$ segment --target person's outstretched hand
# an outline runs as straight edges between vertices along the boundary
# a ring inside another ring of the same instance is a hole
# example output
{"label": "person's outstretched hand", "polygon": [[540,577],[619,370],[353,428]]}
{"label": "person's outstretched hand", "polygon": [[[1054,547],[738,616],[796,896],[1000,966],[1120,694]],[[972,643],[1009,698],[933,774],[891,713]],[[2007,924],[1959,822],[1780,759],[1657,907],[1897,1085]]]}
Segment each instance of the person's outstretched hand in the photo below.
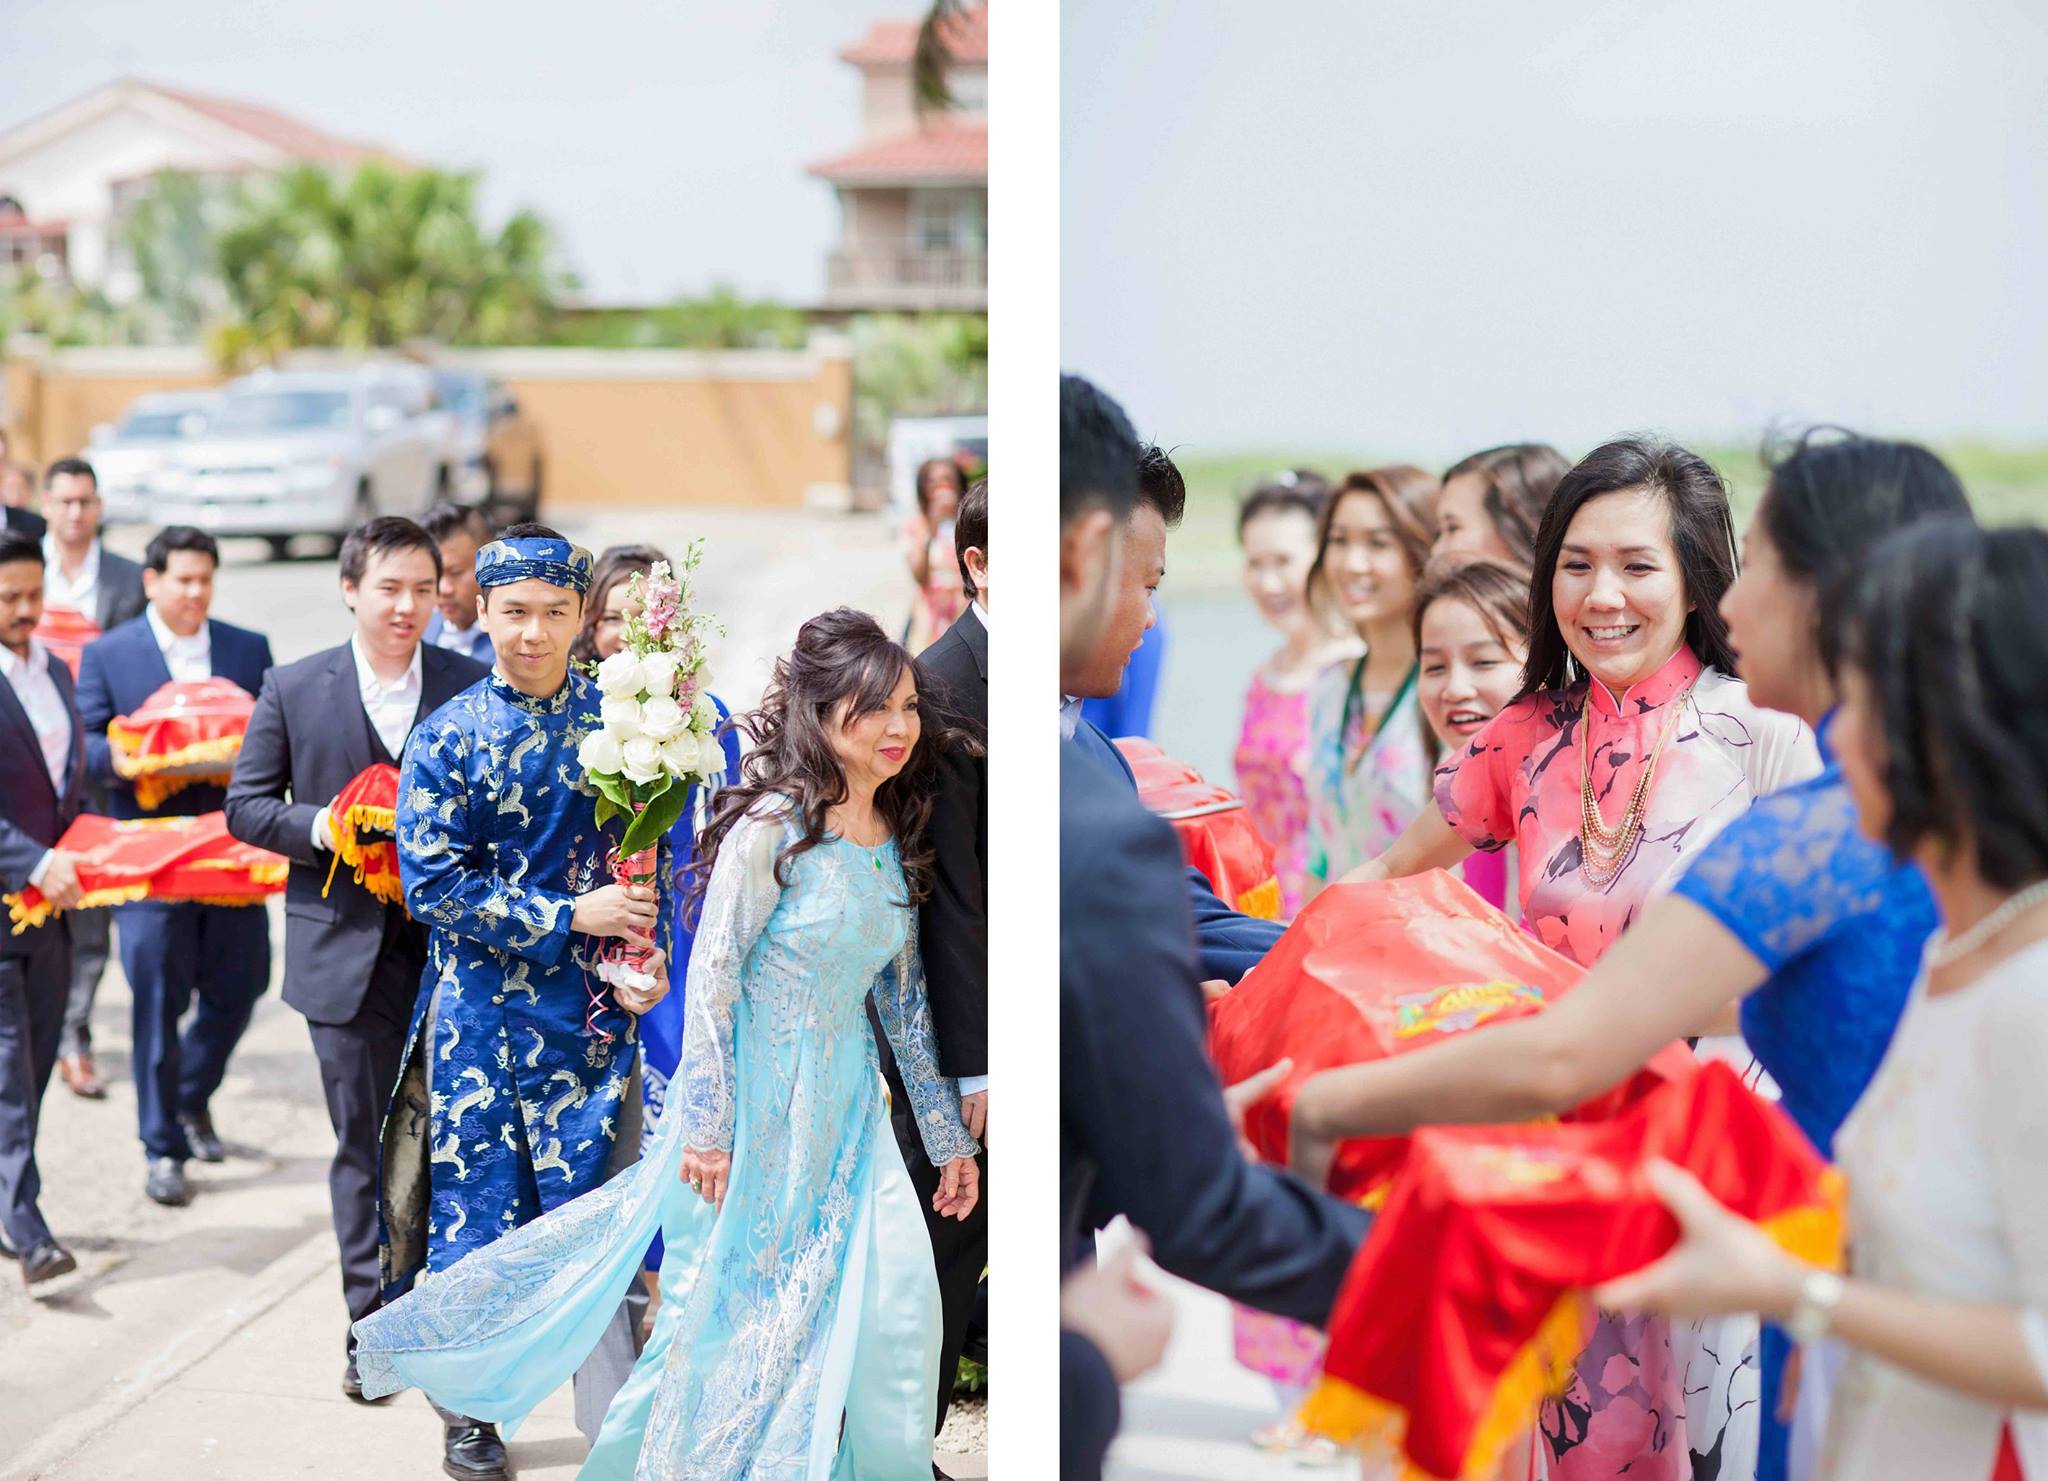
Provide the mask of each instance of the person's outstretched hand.
{"label": "person's outstretched hand", "polygon": [[959,1157],[941,1166],[941,1181],[933,1199],[933,1209],[942,1216],[964,1221],[978,1202],[979,1167],[974,1157]]}
{"label": "person's outstretched hand", "polygon": [[1294,1067],[1291,1058],[1283,1058],[1277,1062],[1237,1083],[1224,1089],[1223,1096],[1232,1129],[1242,1153],[1250,1160],[1259,1160],[1259,1154],[1246,1137],[1243,1128],[1245,1114],[1250,1106],[1265,1098],[1281,1084]]}
{"label": "person's outstretched hand", "polygon": [[730,1176],[730,1154],[725,1152],[703,1152],[686,1148],[682,1156],[681,1178],[709,1203],[721,1208]]}
{"label": "person's outstretched hand", "polygon": [[1142,1233],[1133,1230],[1134,1240],[1104,1262],[1079,1267],[1061,1283],[1061,1326],[1086,1338],[1103,1354],[1119,1384],[1128,1383],[1160,1364],[1174,1325],[1173,1308],[1167,1299],[1137,1280],[1137,1261],[1147,1248]]}
{"label": "person's outstretched hand", "polygon": [[1593,1296],[1603,1309],[1622,1312],[1645,1312],[1685,1318],[1752,1312],[1774,1315],[1792,1308],[1809,1267],[1786,1253],[1757,1227],[1725,1208],[1689,1171],[1658,1159],[1644,1169],[1649,1185],[1680,1224],[1680,1240],[1662,1259],[1596,1289]]}

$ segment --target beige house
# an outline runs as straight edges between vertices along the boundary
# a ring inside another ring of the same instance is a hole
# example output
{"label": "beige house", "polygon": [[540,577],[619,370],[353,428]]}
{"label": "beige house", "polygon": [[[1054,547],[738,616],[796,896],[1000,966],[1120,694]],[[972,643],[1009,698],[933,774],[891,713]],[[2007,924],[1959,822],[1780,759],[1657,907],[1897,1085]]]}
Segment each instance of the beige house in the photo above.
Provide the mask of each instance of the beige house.
{"label": "beige house", "polygon": [[841,237],[829,257],[824,305],[828,310],[987,310],[987,11],[985,5],[962,16],[943,36],[951,61],[947,80],[954,107],[940,113],[920,113],[915,102],[911,70],[918,25],[912,21],[878,22],[863,39],[839,54],[862,73],[861,138],[857,148],[811,165],[810,172],[832,184],[842,207]]}
{"label": "beige house", "polygon": [[347,169],[372,158],[394,158],[375,146],[337,136],[264,106],[124,77],[0,133],[0,273],[30,266],[44,276],[103,291],[116,302],[129,301],[140,289],[124,243],[122,229],[128,213],[159,171],[175,170],[205,177],[230,177],[273,172],[301,162]]}

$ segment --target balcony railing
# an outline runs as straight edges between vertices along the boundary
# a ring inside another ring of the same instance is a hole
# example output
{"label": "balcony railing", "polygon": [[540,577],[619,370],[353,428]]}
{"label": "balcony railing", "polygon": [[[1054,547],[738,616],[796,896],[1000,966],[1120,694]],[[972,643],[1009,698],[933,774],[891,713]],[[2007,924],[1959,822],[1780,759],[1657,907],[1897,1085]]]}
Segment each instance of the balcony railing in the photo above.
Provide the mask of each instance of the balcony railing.
{"label": "balcony railing", "polygon": [[986,249],[928,249],[911,242],[879,244],[867,243],[845,246],[831,253],[828,259],[827,299],[834,306],[915,309],[985,309],[987,304]]}

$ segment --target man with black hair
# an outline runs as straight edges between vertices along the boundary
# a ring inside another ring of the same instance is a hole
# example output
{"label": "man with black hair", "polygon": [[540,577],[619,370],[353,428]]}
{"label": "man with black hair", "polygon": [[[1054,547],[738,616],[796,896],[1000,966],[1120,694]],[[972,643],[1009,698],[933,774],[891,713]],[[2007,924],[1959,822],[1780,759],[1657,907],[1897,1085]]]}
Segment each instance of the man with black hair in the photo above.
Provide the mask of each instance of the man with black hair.
{"label": "man with black hair", "polygon": [[[54,846],[80,808],[85,767],[83,737],[68,671],[32,635],[41,617],[44,574],[41,550],[32,537],[12,530],[0,533],[0,732],[0,894],[34,887],[61,913],[75,904],[80,892],[73,856]],[[75,1269],[75,1260],[55,1239],[38,1207],[40,1181],[34,1153],[41,1101],[55,1061],[69,974],[69,920],[63,913],[17,933],[0,935],[0,1253],[18,1259],[25,1284],[34,1285]]]}
{"label": "man with black hair", "polygon": [[[233,836],[291,859],[286,895],[284,1001],[306,1016],[336,1143],[328,1184],[350,1322],[379,1307],[377,1173],[382,1126],[427,957],[425,932],[397,901],[381,900],[337,868],[327,805],[354,777],[375,763],[396,766],[412,728],[488,672],[465,655],[423,645],[421,638],[441,580],[439,548],[423,528],[407,519],[383,515],[349,532],[340,550],[340,588],[354,621],[348,641],[268,673],[224,801]],[[349,1398],[362,1400],[350,1339],[342,1384]]]}
{"label": "man with black hair", "polygon": [[[99,534],[103,509],[94,469],[84,459],[69,457],[55,460],[45,472],[43,510],[49,526],[42,543],[46,566],[45,607],[80,613],[104,633],[140,615],[146,603],[140,565],[102,546]],[[90,1019],[110,950],[110,911],[105,907],[69,913],[73,950],[72,978],[59,1051],[58,1070],[70,1092],[85,1098],[100,1099],[105,1093],[91,1055]],[[111,805],[101,788],[87,784],[84,811],[105,814]]]}
{"label": "man with black hair", "polygon": [[[270,976],[270,950],[266,911],[258,907],[144,900],[115,906],[123,968],[133,995],[133,1059],[140,1132],[148,1164],[145,1191],[155,1202],[176,1207],[190,1200],[183,1164],[191,1157],[218,1163],[226,1154],[210,1117],[210,1102]],[[116,818],[192,816],[223,809],[226,791],[215,783],[190,784],[149,809],[140,805],[130,780],[117,771],[106,731],[113,718],[133,713],[168,682],[223,677],[256,695],[273,663],[265,636],[209,617],[219,550],[212,536],[191,526],[169,526],[152,538],[144,560],[145,611],[85,647],[77,689],[91,777],[105,789]],[[181,1038],[178,1022],[197,996],[197,1007]]]}
{"label": "man with black hair", "polygon": [[[607,860],[625,832],[621,821],[597,824],[594,795],[581,786],[580,742],[601,724],[598,687],[568,665],[594,563],[591,554],[540,523],[521,523],[481,548],[474,559],[481,620],[491,636],[496,666],[417,726],[405,744],[395,822],[407,908],[429,931],[429,958],[387,1121],[382,1168],[384,1294],[393,1297],[425,1269],[434,1273],[598,1185],[638,1152],[640,1092],[635,1076],[636,1018],[667,993],[665,960],[655,953],[656,984],[643,990],[606,986],[598,971],[603,936],[653,946],[659,910],[651,888],[612,882]],[[622,1304],[576,1379],[576,1423],[592,1439],[635,1360],[632,1325]],[[478,1481],[502,1474],[502,1446],[492,1427],[445,1411],[448,1473]]]}
{"label": "man with black hair", "polygon": [[[1206,1022],[1179,844],[1169,825],[1145,811],[1107,742],[1074,737],[1062,744],[1060,822],[1061,1185],[1063,1269],[1088,1259],[1095,1229],[1120,1213],[1148,1237],[1161,1267],[1247,1304],[1318,1325],[1325,1320],[1370,1216],[1314,1190],[1282,1170],[1246,1163],[1206,1046]],[[1061,658],[1063,679],[1114,673],[1142,628],[1146,594],[1163,572],[1167,510],[1143,504],[1138,442],[1120,408],[1091,384],[1069,375],[1062,380]],[[1062,1332],[1062,1410],[1091,1440],[1066,1452],[1070,1476],[1095,1475],[1116,1423],[1113,1369],[1071,1321]]]}
{"label": "man with black hair", "polygon": [[[1062,664],[1063,702],[1061,717],[1063,735],[1137,786],[1129,766],[1111,740],[1081,712],[1081,700],[1116,694],[1132,656],[1156,620],[1153,600],[1166,572],[1166,536],[1184,516],[1186,493],[1182,475],[1162,448],[1140,443],[1134,456],[1135,494],[1131,511],[1119,524],[1122,564],[1093,647]],[[1280,924],[1243,914],[1217,896],[1206,877],[1191,866],[1185,870],[1204,977],[1229,982],[1240,980],[1279,938]]]}
{"label": "man with black hair", "polygon": [[421,519],[422,526],[439,547],[442,573],[438,594],[438,608],[428,621],[425,636],[427,644],[461,653],[488,667],[494,658],[490,636],[480,618],[479,593],[474,566],[478,550],[492,538],[488,522],[481,509],[443,504],[435,506]]}

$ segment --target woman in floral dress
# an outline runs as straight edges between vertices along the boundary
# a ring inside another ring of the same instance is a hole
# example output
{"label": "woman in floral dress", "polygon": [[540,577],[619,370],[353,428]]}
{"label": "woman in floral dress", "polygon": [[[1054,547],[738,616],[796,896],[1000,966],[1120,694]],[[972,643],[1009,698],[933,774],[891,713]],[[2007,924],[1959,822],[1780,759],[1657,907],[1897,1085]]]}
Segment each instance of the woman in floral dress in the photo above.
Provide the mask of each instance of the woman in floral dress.
{"label": "woman in floral dress", "polygon": [[[1820,771],[1813,734],[1797,717],[1757,707],[1738,678],[1719,605],[1735,574],[1734,543],[1724,483],[1707,462],[1679,447],[1629,439],[1599,447],[1564,478],[1541,527],[1531,594],[1532,639],[1521,694],[1438,771],[1435,801],[1395,845],[1353,878],[1391,878],[1454,864],[1472,850],[1520,849],[1519,893],[1526,925],[1555,950],[1590,967],[1714,836],[1759,798]],[[1753,1329],[1689,1326],[1675,1333],[1662,1318],[1602,1319],[1564,1398],[1545,1407],[1540,1423],[1552,1481],[1628,1476],[1631,1481],[1690,1481],[1695,1474],[1746,1478],[1755,1468],[1758,1389]],[[1293,1114],[1305,1172],[1316,1175],[1332,1136],[1364,1133],[1306,1086]]]}
{"label": "woman in floral dress", "polygon": [[1291,919],[1303,901],[1307,869],[1307,802],[1305,778],[1309,740],[1309,690],[1317,674],[1333,663],[1358,656],[1357,641],[1338,638],[1307,601],[1307,576],[1316,556],[1318,527],[1330,490],[1326,479],[1308,470],[1291,470],[1259,484],[1243,502],[1237,518],[1246,589],[1264,621],[1286,641],[1254,671],[1245,696],[1240,736],[1234,758],[1239,793],[1260,835],[1274,847],[1282,919]]}
{"label": "woman in floral dress", "polygon": [[1417,467],[1393,466],[1349,474],[1334,490],[1325,509],[1308,583],[1311,604],[1351,628],[1365,647],[1361,657],[1324,668],[1311,690],[1306,794],[1309,822],[1307,895],[1387,848],[1428,804],[1430,765],[1428,734],[1417,700],[1411,602],[1433,538],[1436,479]]}

